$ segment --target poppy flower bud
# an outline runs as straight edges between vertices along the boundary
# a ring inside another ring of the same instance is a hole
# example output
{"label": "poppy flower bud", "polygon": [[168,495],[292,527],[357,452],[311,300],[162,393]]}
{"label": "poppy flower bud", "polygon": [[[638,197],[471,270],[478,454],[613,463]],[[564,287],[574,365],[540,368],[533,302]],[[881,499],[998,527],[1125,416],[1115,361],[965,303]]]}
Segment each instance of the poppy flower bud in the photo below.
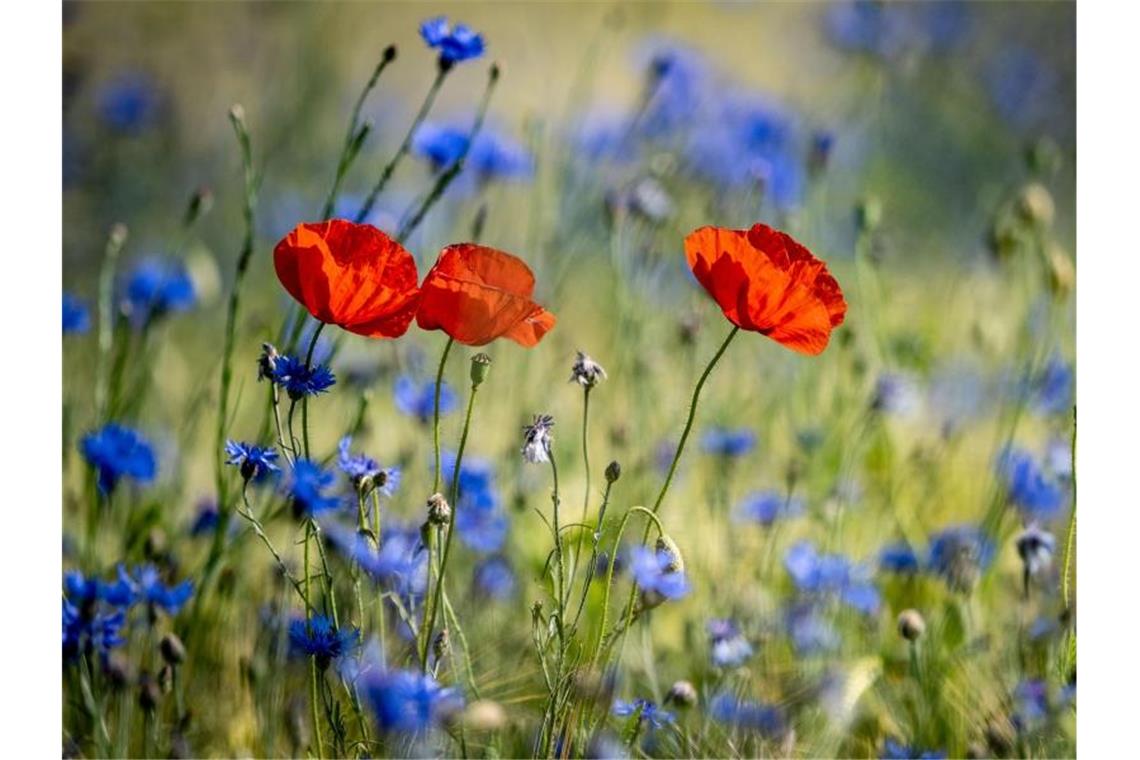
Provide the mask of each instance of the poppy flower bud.
{"label": "poppy flower bud", "polygon": [[481,352],[474,355],[471,359],[470,376],[473,387],[478,387],[486,378],[492,361],[490,356]]}
{"label": "poppy flower bud", "polygon": [[696,704],[698,699],[698,695],[695,688],[692,683],[686,680],[679,680],[672,685],[664,700],[666,704],[673,704],[681,708],[687,708]]}
{"label": "poppy flower bud", "polygon": [[905,640],[913,642],[922,636],[925,630],[925,622],[923,617],[917,610],[911,609],[906,609],[899,614],[897,625],[899,633]]}
{"label": "poppy flower bud", "polygon": [[881,203],[877,197],[873,196],[869,196],[862,201],[857,208],[857,220],[861,232],[867,233],[871,233],[875,231],[880,227],[882,220],[883,212]]}
{"label": "poppy flower bud", "polygon": [[613,484],[621,477],[621,465],[615,460],[608,464],[605,470],[605,476],[607,483]]}
{"label": "poppy flower bud", "polygon": [[450,506],[441,493],[435,493],[427,500],[428,516],[428,524],[440,526],[446,525],[451,521],[452,511]]}
{"label": "poppy flower bud", "polygon": [[164,635],[160,643],[160,651],[164,660],[171,665],[177,665],[182,663],[185,659],[186,652],[184,644],[176,634],[171,632]]}
{"label": "poppy flower bud", "polygon": [[684,572],[684,562],[680,549],[673,539],[668,536],[663,534],[657,540],[655,547],[658,555],[663,555],[668,561],[661,570],[666,573],[680,573]]}
{"label": "poppy flower bud", "polygon": [[1027,185],[1022,189],[1018,199],[1018,209],[1023,218],[1042,227],[1049,227],[1053,221],[1055,210],[1054,202],[1051,194],[1045,186],[1040,183],[1035,182]]}

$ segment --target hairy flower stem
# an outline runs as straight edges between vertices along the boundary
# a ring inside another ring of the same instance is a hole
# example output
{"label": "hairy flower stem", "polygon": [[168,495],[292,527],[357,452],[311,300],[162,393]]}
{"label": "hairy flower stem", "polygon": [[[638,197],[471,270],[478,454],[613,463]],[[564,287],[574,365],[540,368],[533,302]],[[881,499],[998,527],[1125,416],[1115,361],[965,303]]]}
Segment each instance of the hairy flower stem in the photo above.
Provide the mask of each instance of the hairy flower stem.
{"label": "hairy flower stem", "polygon": [[[310,657],[309,682],[311,717],[313,725],[315,747],[318,758],[324,759],[324,752],[318,704],[319,699],[318,682],[318,671],[315,656]],[[305,527],[303,559],[305,598],[311,600],[310,541],[312,534],[312,526],[310,521]],[[306,634],[311,636],[311,624],[313,613],[312,605],[306,605]]]}
{"label": "hairy flower stem", "polygon": [[[585,482],[582,511],[580,523],[584,526],[587,518],[590,493],[591,475],[589,461],[588,438],[589,401],[592,386],[586,384],[584,388],[582,426],[582,451]],[[574,571],[572,575],[576,575],[581,550],[582,532],[580,527],[575,541],[574,560]]]}
{"label": "hairy flower stem", "polygon": [[432,493],[439,493],[441,486],[441,456],[439,430],[440,414],[440,401],[442,381],[447,358],[455,339],[449,337],[441,357],[436,376],[433,404],[433,439],[434,461],[434,476]]}
{"label": "hairy flower stem", "polygon": [[241,493],[243,507],[238,509],[240,515],[250,523],[256,534],[269,551],[273,557],[283,575],[292,585],[301,599],[307,611],[311,609],[307,591],[291,573],[277,550],[265,532],[262,524],[254,514],[248,499],[248,481],[244,481]]}
{"label": "hairy flower stem", "polygon": [[[310,457],[309,431],[307,410],[308,404],[308,395],[304,395],[301,402],[302,408],[302,430],[304,453],[306,459]],[[324,328],[326,323],[319,321],[317,326],[313,333],[308,346],[305,362],[305,370],[307,374],[311,370],[313,357],[316,345],[320,335]]]}
{"label": "hairy flower stem", "polygon": [[611,482],[607,481],[603,499],[595,525],[592,540],[591,554],[587,567],[587,572],[575,616],[570,631],[576,630],[581,617],[590,588],[595,574],[598,554],[598,547],[601,536],[602,525],[606,509],[608,505],[612,486]]}
{"label": "hairy flower stem", "polygon": [[361,224],[371,212],[379,195],[383,191],[398,165],[409,152],[413,138],[430,111],[446,77],[454,67],[450,65],[440,65],[436,75],[414,119],[396,152],[383,169],[380,176],[358,211],[354,221]]}
{"label": "hairy flower stem", "polygon": [[[459,445],[453,470],[449,499],[452,510],[451,517],[443,544],[438,574],[431,603],[424,609],[424,624],[421,628],[422,639],[421,644],[421,668],[426,672],[428,653],[436,619],[444,591],[447,567],[455,531],[455,517],[459,495],[458,490],[459,474],[468,436],[478,385],[472,384]],[[436,395],[438,412],[439,381],[437,378]],[[439,454],[437,445],[437,469],[439,466]],[[438,422],[437,424],[437,442],[438,440]]]}

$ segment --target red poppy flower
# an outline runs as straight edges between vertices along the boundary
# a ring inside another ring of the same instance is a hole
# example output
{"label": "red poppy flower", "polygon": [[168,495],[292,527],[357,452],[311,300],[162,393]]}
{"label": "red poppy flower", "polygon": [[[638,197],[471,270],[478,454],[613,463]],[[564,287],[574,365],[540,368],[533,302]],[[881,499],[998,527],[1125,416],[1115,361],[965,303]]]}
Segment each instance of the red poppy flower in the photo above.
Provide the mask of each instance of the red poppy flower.
{"label": "red poppy flower", "polygon": [[749,230],[733,230],[708,226],[697,229],[685,238],[685,250],[689,265],[697,279],[719,305],[729,321],[745,330],[759,332],[800,353],[815,355],[825,350],[832,329],[843,323],[847,306],[838,283],[829,273],[825,263],[815,258],[809,250],[784,233],[762,224],[756,224]]}
{"label": "red poppy flower", "polygon": [[469,242],[446,247],[423,282],[420,303],[416,316],[417,324],[424,330],[441,329],[456,341],[471,346],[480,346],[500,337],[506,337],[525,347],[535,346],[555,324],[556,318],[533,301],[534,275],[524,262],[508,253]]}
{"label": "red poppy flower", "polygon": [[396,338],[406,332],[418,305],[417,271],[414,259],[406,249],[373,226],[336,219],[324,222],[299,224],[274,249],[274,263],[277,275],[285,289],[317,319],[367,337]]}

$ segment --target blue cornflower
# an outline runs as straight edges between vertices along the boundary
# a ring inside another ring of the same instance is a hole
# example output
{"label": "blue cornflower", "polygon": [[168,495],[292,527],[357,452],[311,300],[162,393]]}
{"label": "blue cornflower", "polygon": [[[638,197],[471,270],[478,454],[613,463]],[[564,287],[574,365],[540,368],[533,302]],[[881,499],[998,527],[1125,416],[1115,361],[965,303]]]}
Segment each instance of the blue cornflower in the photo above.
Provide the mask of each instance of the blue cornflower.
{"label": "blue cornflower", "polygon": [[98,488],[102,494],[111,494],[120,479],[126,477],[138,483],[148,483],[155,478],[157,467],[154,452],[149,442],[138,431],[113,423],[108,423],[99,430],[86,434],[81,441],[80,447],[86,461],[98,471]]}
{"label": "blue cornflower", "polygon": [[1042,412],[1048,414],[1071,413],[1073,401],[1074,381],[1074,373],[1071,367],[1058,357],[1053,357],[1032,382],[1033,404]]}
{"label": "blue cornflower", "polygon": [[785,620],[789,636],[798,654],[805,655],[834,651],[840,644],[839,634],[829,622],[811,604],[798,604],[789,609]]}
{"label": "blue cornflower", "polygon": [[647,102],[636,124],[640,132],[651,137],[663,137],[692,124],[692,117],[710,100],[709,88],[712,68],[703,54],[696,50],[668,40],[655,39],[649,42],[639,53],[639,57],[648,64],[646,90]]}
{"label": "blue cornflower", "polygon": [[122,645],[125,640],[121,634],[126,621],[125,611],[119,610],[112,613],[100,612],[93,606],[82,608],[67,599],[62,599],[62,654],[65,663],[75,662],[83,653],[97,654],[102,660],[106,658],[111,649]]}
{"label": "blue cornflower", "polygon": [[801,541],[789,548],[785,555],[785,567],[799,591],[810,593],[834,594],[845,604],[866,615],[872,615],[878,612],[880,601],[879,591],[866,577],[865,569],[853,565],[847,558],[837,554],[819,554],[809,541]]}
{"label": "blue cornflower", "polygon": [[387,733],[419,734],[425,732],[462,708],[464,703],[461,693],[455,689],[442,687],[430,676],[411,671],[388,670],[371,674],[363,682],[365,694],[372,706],[380,729]]}
{"label": "blue cornflower", "polygon": [[969,34],[973,25],[972,10],[969,3],[964,0],[935,0],[916,5],[911,9],[917,12],[917,22],[930,50],[937,53],[946,52],[958,46]]}
{"label": "blue cornflower", "polygon": [[993,561],[995,554],[994,544],[979,527],[972,525],[960,525],[946,528],[931,537],[928,552],[927,566],[930,571],[945,578],[954,587],[964,589],[971,587],[978,571],[986,567]]}
{"label": "blue cornflower", "polygon": [[516,583],[514,573],[510,565],[504,557],[496,555],[480,561],[474,571],[475,587],[481,592],[494,599],[501,600],[509,599],[513,595]]}
{"label": "blue cornflower", "polygon": [[773,490],[759,492],[754,492],[747,495],[738,506],[736,511],[737,519],[756,522],[768,528],[780,518],[791,518],[801,515],[804,510],[804,505],[801,499]]}
{"label": "blue cornflower", "polygon": [[304,397],[317,395],[326,391],[336,383],[335,374],[325,365],[306,366],[304,361],[292,356],[284,355],[276,359],[272,379],[279,386],[285,389],[291,400],[298,400]]}
{"label": "blue cornflower", "polygon": [[988,64],[984,73],[989,96],[1000,117],[1016,129],[1025,129],[1039,125],[1054,115],[1058,100],[1060,80],[1056,72],[1043,57],[1028,48],[1007,45],[1003,46],[995,58]]}
{"label": "blue cornflower", "polygon": [[877,614],[881,605],[881,597],[877,588],[873,583],[863,580],[855,580],[844,587],[840,593],[840,600],[846,605],[867,616],[873,616]]}
{"label": "blue cornflower", "polygon": [[501,549],[506,539],[509,523],[505,513],[499,507],[489,509],[467,508],[458,509],[455,516],[455,525],[461,539],[469,547],[477,552],[486,553],[496,552]]}
{"label": "blue cornflower", "polygon": [[62,331],[64,335],[71,334],[82,334],[89,331],[91,323],[90,313],[86,304],[76,296],[65,292],[62,298]]}
{"label": "blue cornflower", "polygon": [[854,0],[833,5],[824,18],[828,40],[836,47],[846,52],[867,54],[885,60],[893,59],[903,52],[911,42],[910,31],[901,6],[869,0]]}
{"label": "blue cornflower", "polygon": [[632,551],[630,561],[630,569],[635,581],[644,593],[657,594],[667,599],[678,599],[688,594],[691,589],[684,571],[671,570],[676,562],[666,551],[657,551],[644,547],[635,547]]}
{"label": "blue cornflower", "polygon": [[335,628],[331,620],[323,615],[315,615],[308,621],[302,618],[291,621],[289,628],[290,645],[295,653],[314,657],[320,670],[325,670],[332,661],[338,660],[352,651],[360,643],[360,631],[354,628],[349,630]]}
{"label": "blue cornflower", "polygon": [[383,532],[379,549],[374,548],[370,540],[356,532],[336,523],[329,523],[322,527],[336,548],[359,565],[366,572],[390,590],[405,598],[418,598],[426,592],[427,574],[427,554],[417,529],[396,524],[386,526]]}
{"label": "blue cornflower", "polygon": [[754,431],[746,428],[731,429],[725,428],[712,428],[703,435],[701,442],[701,447],[704,452],[717,456],[730,457],[739,457],[751,451],[755,446],[757,437]]}
{"label": "blue cornflower", "polygon": [[876,411],[904,417],[912,415],[920,410],[923,402],[921,394],[915,382],[908,376],[895,373],[885,373],[878,378],[871,406]]}
{"label": "blue cornflower", "polygon": [[423,123],[417,130],[413,138],[411,147],[413,154],[425,159],[438,171],[456,162],[462,155],[468,144],[468,131],[460,127],[428,121]]}
{"label": "blue cornflower", "polygon": [[717,667],[731,668],[740,666],[752,656],[753,652],[752,646],[742,634],[734,621],[727,619],[713,619],[707,622],[707,628],[711,641],[711,659]]}
{"label": "blue cornflower", "polygon": [[725,691],[714,696],[709,705],[709,713],[715,720],[735,727],[758,732],[767,736],[778,736],[784,733],[786,725],[783,713],[776,707],[758,702],[740,699],[732,693]]}
{"label": "blue cornflower", "polygon": [[650,700],[636,699],[631,702],[616,699],[612,707],[612,713],[618,717],[629,717],[636,714],[640,722],[648,724],[651,729],[659,729],[668,724],[672,724],[675,720],[673,713],[663,709]]}
{"label": "blue cornflower", "polygon": [[[458,498],[455,507],[455,523],[459,538],[469,547],[481,553],[491,553],[499,551],[505,542],[509,526],[509,521],[501,503],[501,498],[494,482],[495,475],[492,463],[484,458],[468,456],[461,463],[458,480]],[[455,457],[454,452],[443,452],[441,465],[445,479],[449,486],[454,471]]]}
{"label": "blue cornflower", "polygon": [[919,569],[919,560],[917,555],[907,542],[903,541],[886,545],[880,550],[879,559],[879,566],[883,571],[895,573],[916,573]]}
{"label": "blue cornflower", "polygon": [[264,448],[251,444],[232,441],[226,441],[225,446],[225,452],[228,458],[225,463],[238,466],[242,477],[246,481],[262,479],[270,473],[280,470],[274,463],[278,456],[276,450],[271,447]]}
{"label": "blue cornflower", "polygon": [[[420,422],[425,424],[434,418],[434,401],[436,388],[434,380],[428,380],[421,383],[406,375],[402,375],[396,379],[394,386],[394,399],[397,410],[407,415],[414,417]],[[439,413],[441,417],[455,409],[458,403],[458,399],[455,393],[445,381],[439,388]]]}
{"label": "blue cornflower", "polygon": [[187,311],[196,306],[197,298],[193,281],[181,261],[154,258],[140,260],[127,275],[123,284],[120,305],[122,311],[136,329],[146,327],[155,320],[171,313]]}
{"label": "blue cornflower", "polygon": [[1021,682],[1014,691],[1013,698],[1016,709],[1012,717],[1012,721],[1019,730],[1025,730],[1040,722],[1046,718],[1049,712],[1048,686],[1043,680],[1030,679]]}
{"label": "blue cornflower", "polygon": [[947,757],[946,752],[939,750],[924,750],[906,745],[887,737],[884,743],[884,747],[880,756],[881,760],[941,760]]}
{"label": "blue cornflower", "polygon": [[199,505],[199,509],[190,525],[189,530],[190,535],[196,537],[213,533],[218,523],[219,517],[219,512],[215,503],[211,502],[206,502]]}
{"label": "blue cornflower", "polygon": [[160,609],[170,615],[176,615],[193,594],[194,581],[186,580],[170,587],[163,583],[159,569],[151,563],[135,567],[133,571],[129,571],[121,564],[118,568],[118,582],[114,587],[114,592],[108,594],[108,601],[128,606],[138,603],[143,603],[154,609]]}
{"label": "blue cornflower", "polygon": [[326,471],[313,461],[299,458],[295,463],[288,487],[288,494],[292,500],[294,514],[298,517],[312,517],[318,513],[336,508],[339,503],[337,498],[324,492],[333,484],[335,479],[332,473]]}
{"label": "blue cornflower", "polygon": [[[459,194],[466,194],[493,180],[520,180],[530,178],[533,174],[533,159],[525,147],[507,136],[486,126],[477,136],[466,157],[465,170],[456,183]],[[463,127],[426,122],[419,128],[413,140],[412,149],[415,154],[429,161],[435,171],[439,171],[455,163],[467,148],[468,140],[468,130]]]}
{"label": "blue cornflower", "polygon": [[338,466],[349,478],[358,491],[367,492],[376,487],[383,496],[391,497],[398,488],[400,480],[400,470],[395,468],[381,468],[378,462],[363,454],[350,454],[351,436],[345,436],[338,444]]}
{"label": "blue cornflower", "polygon": [[630,125],[628,117],[602,113],[591,113],[582,118],[571,139],[576,149],[576,155],[591,161],[604,161],[608,164],[624,164],[633,160],[636,155],[634,144],[630,139]]}
{"label": "blue cornflower", "polygon": [[445,16],[440,16],[423,21],[420,26],[420,35],[429,47],[440,49],[440,63],[448,65],[480,57],[485,49],[483,37],[464,24],[456,23],[453,28]]}
{"label": "blue cornflower", "polygon": [[999,456],[996,465],[999,476],[1004,480],[1004,485],[1009,500],[1015,504],[1025,518],[1035,520],[1049,520],[1058,514],[1064,504],[1064,493],[1061,485],[1048,476],[1044,470],[1030,453],[1021,449],[1009,448]]}
{"label": "blue cornflower", "polygon": [[122,75],[104,84],[97,94],[98,112],[103,121],[111,128],[125,134],[137,134],[153,124],[158,115],[160,103],[159,95],[154,83],[149,76],[137,73]]}

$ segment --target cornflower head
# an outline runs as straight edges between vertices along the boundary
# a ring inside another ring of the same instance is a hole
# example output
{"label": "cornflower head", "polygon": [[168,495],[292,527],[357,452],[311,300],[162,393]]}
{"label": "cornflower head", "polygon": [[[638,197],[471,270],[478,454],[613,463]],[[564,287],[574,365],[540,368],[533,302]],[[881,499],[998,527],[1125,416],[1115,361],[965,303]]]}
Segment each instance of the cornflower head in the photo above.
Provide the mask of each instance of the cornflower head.
{"label": "cornflower head", "polygon": [[332,663],[351,653],[360,644],[360,631],[354,628],[338,630],[330,619],[323,615],[314,615],[309,621],[301,618],[292,620],[289,627],[289,636],[290,644],[294,652],[315,658],[319,670],[324,671]]}
{"label": "cornflower head", "polygon": [[756,444],[757,438],[755,432],[746,428],[731,429],[718,427],[706,431],[701,440],[701,448],[705,453],[726,458],[734,458],[742,456],[752,451]]}
{"label": "cornflower head", "polygon": [[944,578],[953,589],[967,591],[971,589],[981,569],[987,568],[994,559],[995,551],[994,544],[979,527],[972,525],[960,525],[946,528],[931,537],[928,552],[927,566],[930,571]]}
{"label": "cornflower head", "polygon": [[97,96],[99,116],[106,125],[116,132],[127,135],[139,134],[156,121],[159,115],[161,104],[161,95],[154,82],[148,75],[135,71],[121,74],[100,86]]}
{"label": "cornflower head", "polygon": [[298,517],[312,517],[319,513],[336,508],[340,501],[335,497],[325,492],[333,483],[335,479],[332,473],[326,471],[316,463],[307,459],[299,459],[295,462],[287,488],[287,492],[292,501],[294,514]]}
{"label": "cornflower head", "polygon": [[467,150],[463,172],[456,181],[457,195],[468,195],[489,182],[499,180],[508,181],[529,179],[534,172],[533,159],[525,147],[506,135],[486,125],[468,149],[469,127],[431,122],[425,122],[417,132],[412,145],[413,152],[428,162],[434,171],[440,172],[455,164]]}
{"label": "cornflower head", "polygon": [[711,659],[716,666],[724,668],[732,668],[740,666],[752,656],[753,652],[752,646],[742,634],[735,622],[729,619],[710,619],[707,624],[707,629],[711,642]]}
{"label": "cornflower head", "polygon": [[165,584],[157,567],[152,564],[145,564],[128,571],[124,565],[119,565],[117,570],[118,581],[108,593],[108,600],[126,607],[139,603],[146,604],[151,610],[160,609],[170,615],[176,615],[193,594],[194,585],[192,580],[185,580],[175,585]]}
{"label": "cornflower head", "polygon": [[140,329],[171,313],[187,311],[196,306],[197,298],[193,282],[183,264],[179,261],[150,258],[139,261],[127,275],[123,284],[120,306],[122,312],[136,329]]}
{"label": "cornflower head", "polygon": [[[435,380],[428,380],[419,383],[409,375],[402,375],[396,379],[394,387],[394,401],[397,409],[404,414],[416,418],[422,425],[430,422],[434,415]],[[458,404],[458,397],[450,386],[445,381],[440,387],[439,413],[441,417],[454,411]]]}
{"label": "cornflower head", "polygon": [[271,382],[275,382],[276,368],[280,355],[274,345],[265,341],[262,345],[262,351],[257,361],[258,371],[258,381],[267,380]]}
{"label": "cornflower head", "polygon": [[424,20],[420,26],[420,35],[429,48],[438,48],[441,67],[449,68],[456,63],[481,57],[485,49],[483,37],[464,24],[458,23],[452,26],[445,15]]}
{"label": "cornflower head", "polygon": [[1044,414],[1057,414],[1071,411],[1074,387],[1074,371],[1061,357],[1054,356],[1032,381],[1032,398],[1034,406]]}
{"label": "cornflower head", "polygon": [[802,541],[789,548],[785,555],[785,567],[798,590],[810,594],[835,596],[848,606],[866,615],[877,614],[881,600],[878,590],[869,579],[867,569],[854,564],[844,556],[837,554],[819,554],[810,542]]}
{"label": "cornflower head", "polygon": [[65,292],[62,299],[62,331],[64,335],[71,334],[82,334],[89,331],[91,324],[90,311],[86,304],[76,296]]}
{"label": "cornflower head", "polygon": [[1016,548],[1023,564],[1026,577],[1036,576],[1048,570],[1051,566],[1056,545],[1055,536],[1032,523],[1022,531],[1016,538]]}
{"label": "cornflower head", "polygon": [[779,519],[788,519],[799,516],[804,512],[803,500],[774,490],[753,492],[749,494],[739,503],[736,512],[737,520],[755,522],[765,527],[770,527]]}
{"label": "cornflower head", "polygon": [[780,737],[787,729],[785,718],[781,710],[777,707],[758,702],[740,699],[730,692],[725,691],[714,696],[709,704],[709,713],[714,720],[734,727],[756,732],[769,737]]}
{"label": "cornflower head", "polygon": [[608,376],[603,367],[582,351],[577,351],[576,359],[572,367],[572,371],[569,380],[587,388],[592,388]]}
{"label": "cornflower head", "polygon": [[334,373],[325,365],[306,366],[304,361],[292,356],[284,355],[276,358],[274,362],[272,380],[286,392],[293,401],[325,392],[335,384],[336,380]]}
{"label": "cornflower head", "polygon": [[64,664],[77,661],[83,654],[98,655],[101,661],[106,661],[111,649],[121,646],[125,640],[122,635],[126,620],[125,612],[121,609],[111,612],[101,611],[94,606],[82,607],[65,598],[62,602],[62,652]]}
{"label": "cornflower head", "polygon": [[1015,504],[1024,517],[1029,520],[1047,520],[1056,516],[1061,510],[1064,500],[1064,493],[1060,484],[1046,473],[1031,454],[1021,449],[1009,448],[1000,455],[996,465],[999,475],[1003,478],[1007,496],[1011,502]]}
{"label": "cornflower head", "polygon": [[262,448],[256,445],[229,440],[225,445],[225,452],[227,456],[226,464],[238,466],[241,475],[244,481],[257,480],[264,480],[270,473],[280,471],[275,462],[279,454],[271,447]]}
{"label": "cornflower head", "polygon": [[660,729],[675,722],[675,717],[673,713],[663,709],[652,701],[638,698],[632,701],[615,700],[611,709],[612,713],[618,717],[631,717],[636,715],[639,722],[646,724],[653,730]]}
{"label": "cornflower head", "polygon": [[551,430],[554,425],[553,416],[544,414],[542,415],[534,415],[532,424],[523,427],[524,435],[524,443],[521,452],[526,461],[535,464],[549,461],[550,448],[552,444]]}
{"label": "cornflower head", "polygon": [[370,673],[363,680],[363,691],[373,709],[376,720],[382,732],[401,734],[423,734],[463,708],[464,702],[462,694],[457,689],[441,687],[431,676],[413,671],[397,670],[387,670]]}
{"label": "cornflower head", "polygon": [[347,475],[358,493],[366,495],[375,487],[382,494],[390,498],[398,488],[400,480],[400,471],[396,468],[381,468],[378,462],[363,454],[351,454],[350,449],[352,440],[350,436],[345,436],[338,444],[338,465],[342,472]]}
{"label": "cornflower head", "polygon": [[920,748],[907,745],[891,738],[885,738],[883,749],[879,757],[883,760],[942,760],[947,757],[947,752],[940,750],[924,750]]}
{"label": "cornflower head", "polygon": [[796,651],[800,655],[807,655],[831,652],[838,648],[840,641],[839,634],[828,620],[823,617],[812,603],[801,603],[794,605],[787,610],[785,618],[788,634],[791,639]]}
{"label": "cornflower head", "polygon": [[1016,709],[1011,718],[1015,726],[1020,730],[1024,731],[1043,721],[1049,714],[1050,709],[1047,684],[1043,680],[1027,679],[1018,684],[1013,693],[1013,699]]}
{"label": "cornflower head", "polygon": [[155,476],[157,467],[153,450],[149,442],[138,432],[130,428],[113,423],[108,423],[100,429],[86,434],[81,441],[80,448],[85,458],[98,473],[98,488],[103,495],[111,494],[120,479],[125,477],[140,483],[149,483]]}
{"label": "cornflower head", "polygon": [[920,568],[919,560],[917,555],[907,542],[901,541],[886,545],[879,552],[879,567],[882,571],[901,574],[917,573]]}
{"label": "cornflower head", "polygon": [[211,501],[207,501],[199,504],[198,510],[189,527],[189,532],[191,536],[199,536],[212,534],[216,527],[219,519],[219,512],[215,503]]}
{"label": "cornflower head", "polygon": [[907,417],[912,416],[921,410],[923,403],[921,392],[913,379],[906,375],[895,373],[885,373],[878,378],[872,400],[871,407],[874,411],[900,417]]}
{"label": "cornflower head", "polygon": [[428,557],[417,529],[398,525],[390,525],[384,530],[378,550],[367,538],[340,524],[331,522],[322,526],[335,548],[357,564],[374,579],[391,591],[406,599],[420,597],[425,593],[427,581]]}

